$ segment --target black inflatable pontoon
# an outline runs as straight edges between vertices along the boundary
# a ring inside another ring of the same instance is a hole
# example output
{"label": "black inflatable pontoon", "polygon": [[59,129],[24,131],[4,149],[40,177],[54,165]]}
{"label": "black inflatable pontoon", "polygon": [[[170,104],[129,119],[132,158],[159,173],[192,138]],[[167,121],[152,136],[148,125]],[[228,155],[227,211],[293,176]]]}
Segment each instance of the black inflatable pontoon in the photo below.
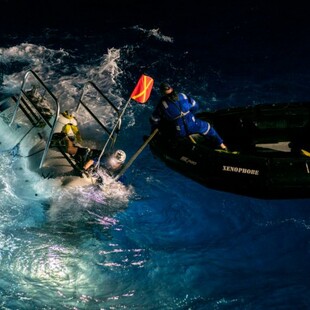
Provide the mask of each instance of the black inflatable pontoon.
{"label": "black inflatable pontoon", "polygon": [[234,108],[210,112],[203,112],[196,116],[210,122],[222,137],[229,151],[216,150],[204,137],[194,135],[189,138],[177,139],[166,134],[167,130],[161,128],[159,132],[150,142],[151,151],[173,169],[211,188],[254,197],[271,199],[294,198],[310,198],[310,102],[293,103],[261,104],[255,106]]}

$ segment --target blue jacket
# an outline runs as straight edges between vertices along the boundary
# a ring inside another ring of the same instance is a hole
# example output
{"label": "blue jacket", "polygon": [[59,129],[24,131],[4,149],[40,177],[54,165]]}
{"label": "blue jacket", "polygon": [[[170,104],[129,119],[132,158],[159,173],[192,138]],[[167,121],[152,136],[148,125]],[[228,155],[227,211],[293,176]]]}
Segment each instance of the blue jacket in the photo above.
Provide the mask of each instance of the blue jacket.
{"label": "blue jacket", "polygon": [[175,129],[176,136],[183,137],[196,133],[203,135],[207,138],[212,140],[217,147],[223,143],[223,139],[219,135],[215,129],[207,122],[196,118],[194,114],[198,109],[198,105],[196,101],[183,93],[177,94],[178,100],[174,101],[170,99],[166,96],[162,97],[159,103],[156,107],[151,116],[150,120],[153,128],[159,126],[162,121],[167,122],[172,124]]}
{"label": "blue jacket", "polygon": [[178,101],[173,101],[169,100],[166,96],[162,97],[159,103],[152,114],[151,118],[151,122],[154,127],[157,127],[162,120],[165,120],[173,123],[176,131],[176,135],[183,137],[195,133],[199,133],[205,135],[209,132],[210,128],[210,124],[209,123],[195,118],[194,112],[198,111],[198,105],[196,101],[183,93],[178,93]]}

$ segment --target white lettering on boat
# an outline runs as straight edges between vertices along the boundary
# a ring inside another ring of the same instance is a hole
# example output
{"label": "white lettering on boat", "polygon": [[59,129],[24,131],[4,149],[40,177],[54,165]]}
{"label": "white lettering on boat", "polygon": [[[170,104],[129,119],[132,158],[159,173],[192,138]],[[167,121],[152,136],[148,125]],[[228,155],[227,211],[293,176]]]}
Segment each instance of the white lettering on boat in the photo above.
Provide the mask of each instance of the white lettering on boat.
{"label": "white lettering on boat", "polygon": [[197,162],[190,159],[184,156],[183,155],[180,159],[180,160],[190,164],[193,165],[197,165]]}
{"label": "white lettering on boat", "polygon": [[224,165],[223,167],[223,171],[238,173],[244,174],[259,175],[259,170],[245,168],[241,167],[227,166]]}

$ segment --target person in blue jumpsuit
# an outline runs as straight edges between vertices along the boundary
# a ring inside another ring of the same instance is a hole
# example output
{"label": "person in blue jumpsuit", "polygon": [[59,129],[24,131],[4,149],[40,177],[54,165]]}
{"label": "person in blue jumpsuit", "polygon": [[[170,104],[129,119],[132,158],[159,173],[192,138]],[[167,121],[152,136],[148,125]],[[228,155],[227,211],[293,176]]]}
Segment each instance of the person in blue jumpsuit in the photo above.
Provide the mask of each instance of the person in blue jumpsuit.
{"label": "person in blue jumpsuit", "polygon": [[174,129],[177,137],[185,137],[197,133],[203,135],[212,142],[216,147],[227,151],[227,148],[223,140],[212,126],[207,122],[196,118],[194,114],[198,109],[198,105],[196,101],[183,93],[178,93],[167,83],[161,83],[160,88],[162,96],[158,104],[151,115],[150,121],[153,129],[159,127],[162,122],[170,123]]}

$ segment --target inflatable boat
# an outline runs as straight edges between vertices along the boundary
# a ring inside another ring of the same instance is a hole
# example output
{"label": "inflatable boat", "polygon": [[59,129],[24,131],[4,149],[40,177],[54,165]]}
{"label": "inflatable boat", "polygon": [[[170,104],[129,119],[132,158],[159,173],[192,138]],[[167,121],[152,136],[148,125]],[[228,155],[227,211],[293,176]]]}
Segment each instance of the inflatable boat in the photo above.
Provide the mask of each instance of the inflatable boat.
{"label": "inflatable boat", "polygon": [[154,155],[159,158],[171,168],[192,179],[210,188],[253,197],[269,199],[310,198],[310,102],[259,104],[254,106],[230,108],[216,111],[199,113],[196,117],[208,121],[216,129],[228,147],[227,151],[216,149],[206,138],[196,135],[184,138],[177,138],[168,134],[169,128],[163,125],[158,132],[150,142],[150,148]]}

